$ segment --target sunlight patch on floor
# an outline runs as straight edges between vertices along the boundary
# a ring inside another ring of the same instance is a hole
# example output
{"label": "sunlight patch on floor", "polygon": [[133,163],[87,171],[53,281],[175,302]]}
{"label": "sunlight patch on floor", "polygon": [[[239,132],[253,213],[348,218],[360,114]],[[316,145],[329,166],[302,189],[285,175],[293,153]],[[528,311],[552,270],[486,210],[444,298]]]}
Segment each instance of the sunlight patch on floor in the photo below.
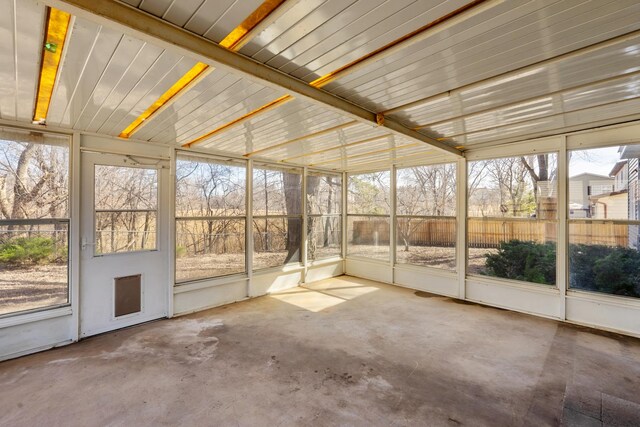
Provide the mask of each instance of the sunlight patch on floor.
{"label": "sunlight patch on floor", "polygon": [[362,286],[355,284],[349,284],[344,286],[324,289],[313,289],[301,287],[270,295],[270,297],[312,312],[318,312],[335,306],[363,295],[379,290],[376,286]]}

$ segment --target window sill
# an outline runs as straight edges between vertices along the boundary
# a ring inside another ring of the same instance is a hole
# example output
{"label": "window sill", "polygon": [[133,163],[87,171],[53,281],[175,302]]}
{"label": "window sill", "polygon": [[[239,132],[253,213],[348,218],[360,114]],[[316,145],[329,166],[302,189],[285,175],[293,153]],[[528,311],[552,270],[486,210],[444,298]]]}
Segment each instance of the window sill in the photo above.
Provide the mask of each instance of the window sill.
{"label": "window sill", "polygon": [[69,305],[60,307],[48,309],[44,308],[38,311],[12,315],[8,317],[0,319],[0,329],[21,325],[54,318],[68,316],[72,315],[72,309]]}
{"label": "window sill", "polygon": [[443,269],[434,267],[417,265],[413,264],[396,263],[394,265],[394,269],[399,270],[412,271],[424,273],[427,272],[442,276],[449,277],[457,277],[457,271],[453,270]]}
{"label": "window sill", "polygon": [[301,271],[305,268],[299,263],[293,263],[282,266],[270,267],[262,268],[264,269],[253,270],[253,276],[257,276],[276,273],[288,273]]}
{"label": "window sill", "polygon": [[494,277],[477,275],[467,275],[464,281],[472,281],[481,284],[504,286],[508,286],[513,288],[522,289],[539,293],[546,294],[559,295],[560,293],[559,289],[554,285],[537,284],[512,280]]}
{"label": "window sill", "polygon": [[574,289],[569,289],[567,292],[567,298],[586,300],[598,303],[603,303],[634,308],[640,308],[640,298],[629,297],[625,296],[620,296],[590,291]]}
{"label": "window sill", "polygon": [[335,264],[343,261],[343,258],[342,258],[338,256],[337,257],[333,257],[329,258],[321,259],[309,262],[307,265],[308,268],[319,267],[321,266]]}
{"label": "window sill", "polygon": [[383,260],[374,258],[370,258],[362,256],[347,255],[346,261],[361,261],[368,262],[381,265],[389,266],[390,262],[389,260]]}
{"label": "window sill", "polygon": [[204,279],[176,284],[173,291],[174,295],[213,287],[222,286],[249,280],[247,274],[237,274],[235,275],[230,275],[221,277]]}

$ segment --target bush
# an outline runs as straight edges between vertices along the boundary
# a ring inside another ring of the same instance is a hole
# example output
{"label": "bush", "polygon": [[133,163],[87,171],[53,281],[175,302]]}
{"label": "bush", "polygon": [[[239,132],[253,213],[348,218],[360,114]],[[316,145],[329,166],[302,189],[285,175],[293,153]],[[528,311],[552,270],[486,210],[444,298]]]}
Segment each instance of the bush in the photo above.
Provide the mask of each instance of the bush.
{"label": "bush", "polygon": [[187,255],[187,251],[186,247],[182,246],[177,246],[176,249],[176,258],[182,258],[186,256]]}
{"label": "bush", "polygon": [[546,243],[542,244],[529,241],[512,240],[500,243],[497,254],[487,254],[485,266],[486,270],[486,274],[497,277],[551,285],[555,284],[556,280],[556,247],[554,243]]}
{"label": "bush", "polygon": [[624,247],[612,247],[601,245],[594,245],[574,244],[569,246],[570,276],[570,287],[618,295],[640,297],[640,253],[635,249]]}
{"label": "bush", "polygon": [[35,264],[53,259],[55,248],[53,239],[41,237],[26,238],[22,237],[13,239],[0,243],[0,262],[15,265],[22,265]]}

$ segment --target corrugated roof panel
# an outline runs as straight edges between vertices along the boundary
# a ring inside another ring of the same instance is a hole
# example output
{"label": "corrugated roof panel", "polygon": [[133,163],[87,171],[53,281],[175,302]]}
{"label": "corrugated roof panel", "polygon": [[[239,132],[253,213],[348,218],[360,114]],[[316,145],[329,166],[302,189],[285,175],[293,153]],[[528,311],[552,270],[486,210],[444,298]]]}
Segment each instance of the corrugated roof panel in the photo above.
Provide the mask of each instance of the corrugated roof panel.
{"label": "corrugated roof panel", "polygon": [[[73,122],[72,127],[76,129],[87,129],[101,108],[108,108],[107,101],[110,96],[118,85],[126,76],[145,46],[145,42],[125,36],[120,39],[111,57],[105,66],[104,61],[96,61],[91,64],[97,72],[96,66],[104,67],[101,74],[98,79],[93,81],[94,89],[88,93],[81,93],[76,96],[77,101],[85,101],[80,111],[72,111],[71,118]],[[87,79],[83,76],[84,84],[88,86]]]}
{"label": "corrugated roof panel", "polygon": [[546,134],[562,133],[563,129],[579,126],[600,123],[612,119],[637,116],[640,109],[640,99],[636,98],[629,100],[616,102],[594,107],[523,122],[497,127],[491,129],[465,134],[467,141],[465,145],[469,147],[479,144],[489,143],[493,144],[511,140],[522,140]]}
{"label": "corrugated roof panel", "polygon": [[[145,43],[140,42],[142,47],[131,60],[126,69],[119,77],[118,80],[105,98],[96,114],[92,117],[83,129],[93,132],[98,132],[104,125],[109,126],[126,114],[125,108],[129,108],[135,101],[136,96],[142,96],[143,92],[142,89],[148,84],[141,81],[147,77],[150,70],[155,69],[156,63],[170,66],[171,61],[161,48]],[[136,39],[132,39],[132,44]]]}
{"label": "corrugated roof panel", "polygon": [[58,80],[53,92],[47,122],[51,125],[71,127],[79,117],[84,106],[91,96],[95,87],[122,39],[122,34],[81,19],[76,19],[66,46],[66,52],[58,70]]}
{"label": "corrugated roof panel", "polygon": [[216,42],[221,41],[261,4],[264,0],[182,0],[178,1],[172,0],[143,0],[139,5],[126,1],[128,3],[158,17]]}
{"label": "corrugated roof panel", "polygon": [[[589,4],[591,10],[583,11],[584,17],[572,15],[571,2],[561,2],[568,8],[564,13],[567,19],[553,19],[541,11],[536,21],[524,26],[519,20],[513,20],[513,15],[518,9],[509,10],[499,17],[506,20],[499,26],[490,26],[484,20],[467,31],[457,31],[457,25],[452,28],[453,35],[443,40],[429,38],[340,79],[325,88],[375,111],[388,109],[409,102],[523,66],[640,28],[640,5],[634,2],[625,2],[626,8],[605,3]],[[514,30],[507,32],[505,25]],[[482,13],[473,18],[483,18]],[[548,21],[555,21],[549,26]],[[471,22],[464,22],[465,27]]]}
{"label": "corrugated roof panel", "polygon": [[42,52],[42,33],[44,28],[45,10],[44,6],[35,3],[16,0],[0,0],[0,36],[5,42],[4,47],[0,52],[0,118],[4,119],[31,122],[33,116],[39,71],[40,60]]}
{"label": "corrugated roof panel", "polygon": [[[640,71],[640,35],[629,40],[625,40],[603,49],[595,51],[591,55],[573,57],[487,80],[471,87],[453,91],[450,96],[443,94],[409,108],[392,112],[388,115],[411,127],[433,123],[478,111],[492,110],[525,99],[535,99],[551,92],[556,92],[566,88],[580,87],[576,92],[587,92],[592,89],[586,83],[615,77],[621,72],[630,73]],[[605,82],[602,86],[617,85],[616,80]]]}
{"label": "corrugated roof panel", "polygon": [[[139,83],[135,89],[131,91],[121,106],[126,113],[120,114],[116,117],[111,117],[109,122],[102,126],[101,131],[113,135],[118,135],[134,120],[164,93],[189,70],[195,65],[196,61],[190,58],[182,57],[164,51],[160,58],[148,71]],[[168,66],[165,64],[172,64]]]}
{"label": "corrugated roof panel", "polygon": [[[249,44],[240,52],[252,56],[260,53],[260,58],[275,63],[276,59],[264,55],[254,46],[259,44],[264,50],[270,50],[271,56],[282,55],[288,62],[277,60],[279,68],[284,68],[293,75],[308,81],[332,71],[357,59],[463,6],[468,1],[460,0],[437,1],[429,0],[417,2],[398,1],[381,3],[362,0],[352,4],[343,2],[340,5],[350,5],[336,14],[330,1],[317,9],[310,9],[307,19],[282,21],[282,25],[289,28],[289,32],[281,31],[270,37],[256,38],[254,43]],[[288,36],[298,34],[300,30],[310,26],[317,29],[296,40]]]}
{"label": "corrugated roof panel", "polygon": [[563,111],[571,111],[623,100],[640,97],[640,75],[635,75],[618,79],[597,85],[592,85],[578,90],[566,92],[562,94]]}
{"label": "corrugated roof panel", "polygon": [[350,121],[347,117],[342,116],[322,107],[301,100],[295,99],[273,110],[256,117],[229,131],[219,135],[212,139],[202,144],[202,146],[209,146],[234,148],[246,145],[246,150],[243,154],[259,150],[293,139],[297,138]]}
{"label": "corrugated roof panel", "polygon": [[438,153],[422,146],[416,147],[409,147],[391,151],[387,151],[366,156],[347,158],[343,158],[331,163],[325,163],[319,166],[332,169],[352,171],[364,171],[384,169],[388,169],[392,164],[399,165],[407,163],[426,163],[434,161],[441,161],[452,160],[441,157]]}
{"label": "corrugated roof panel", "polygon": [[267,158],[282,161],[303,162],[308,157],[320,152],[327,153],[332,152],[335,154],[340,149],[346,145],[357,145],[366,143],[372,138],[377,137],[384,138],[389,137],[389,133],[382,128],[375,128],[365,124],[357,124],[343,129],[338,129],[330,133],[298,141],[291,144],[287,144],[259,154]]}
{"label": "corrugated roof panel", "polygon": [[136,134],[136,138],[140,138],[160,142],[184,144],[236,119],[258,108],[268,102],[281,96],[283,92],[254,83],[220,70],[216,69],[189,91],[182,95]]}

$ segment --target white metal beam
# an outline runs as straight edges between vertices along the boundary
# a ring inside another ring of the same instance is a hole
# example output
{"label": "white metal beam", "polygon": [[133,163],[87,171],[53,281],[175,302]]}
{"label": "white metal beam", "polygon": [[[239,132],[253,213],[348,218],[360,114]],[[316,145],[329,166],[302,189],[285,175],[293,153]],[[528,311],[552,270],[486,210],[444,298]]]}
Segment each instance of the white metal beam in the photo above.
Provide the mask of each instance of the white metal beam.
{"label": "white metal beam", "polygon": [[90,20],[161,47],[212,65],[229,69],[236,73],[265,85],[285,89],[295,96],[331,109],[342,114],[373,126],[381,126],[392,132],[427,144],[440,151],[459,157],[464,157],[460,151],[440,141],[422,134],[390,119],[385,119],[383,123],[378,124],[376,114],[350,102],[320,89],[315,88],[302,81],[240,54],[228,50],[209,40],[181,28],[138,9],[117,1],[107,0],[43,0],[50,6],[67,11],[75,16]]}

